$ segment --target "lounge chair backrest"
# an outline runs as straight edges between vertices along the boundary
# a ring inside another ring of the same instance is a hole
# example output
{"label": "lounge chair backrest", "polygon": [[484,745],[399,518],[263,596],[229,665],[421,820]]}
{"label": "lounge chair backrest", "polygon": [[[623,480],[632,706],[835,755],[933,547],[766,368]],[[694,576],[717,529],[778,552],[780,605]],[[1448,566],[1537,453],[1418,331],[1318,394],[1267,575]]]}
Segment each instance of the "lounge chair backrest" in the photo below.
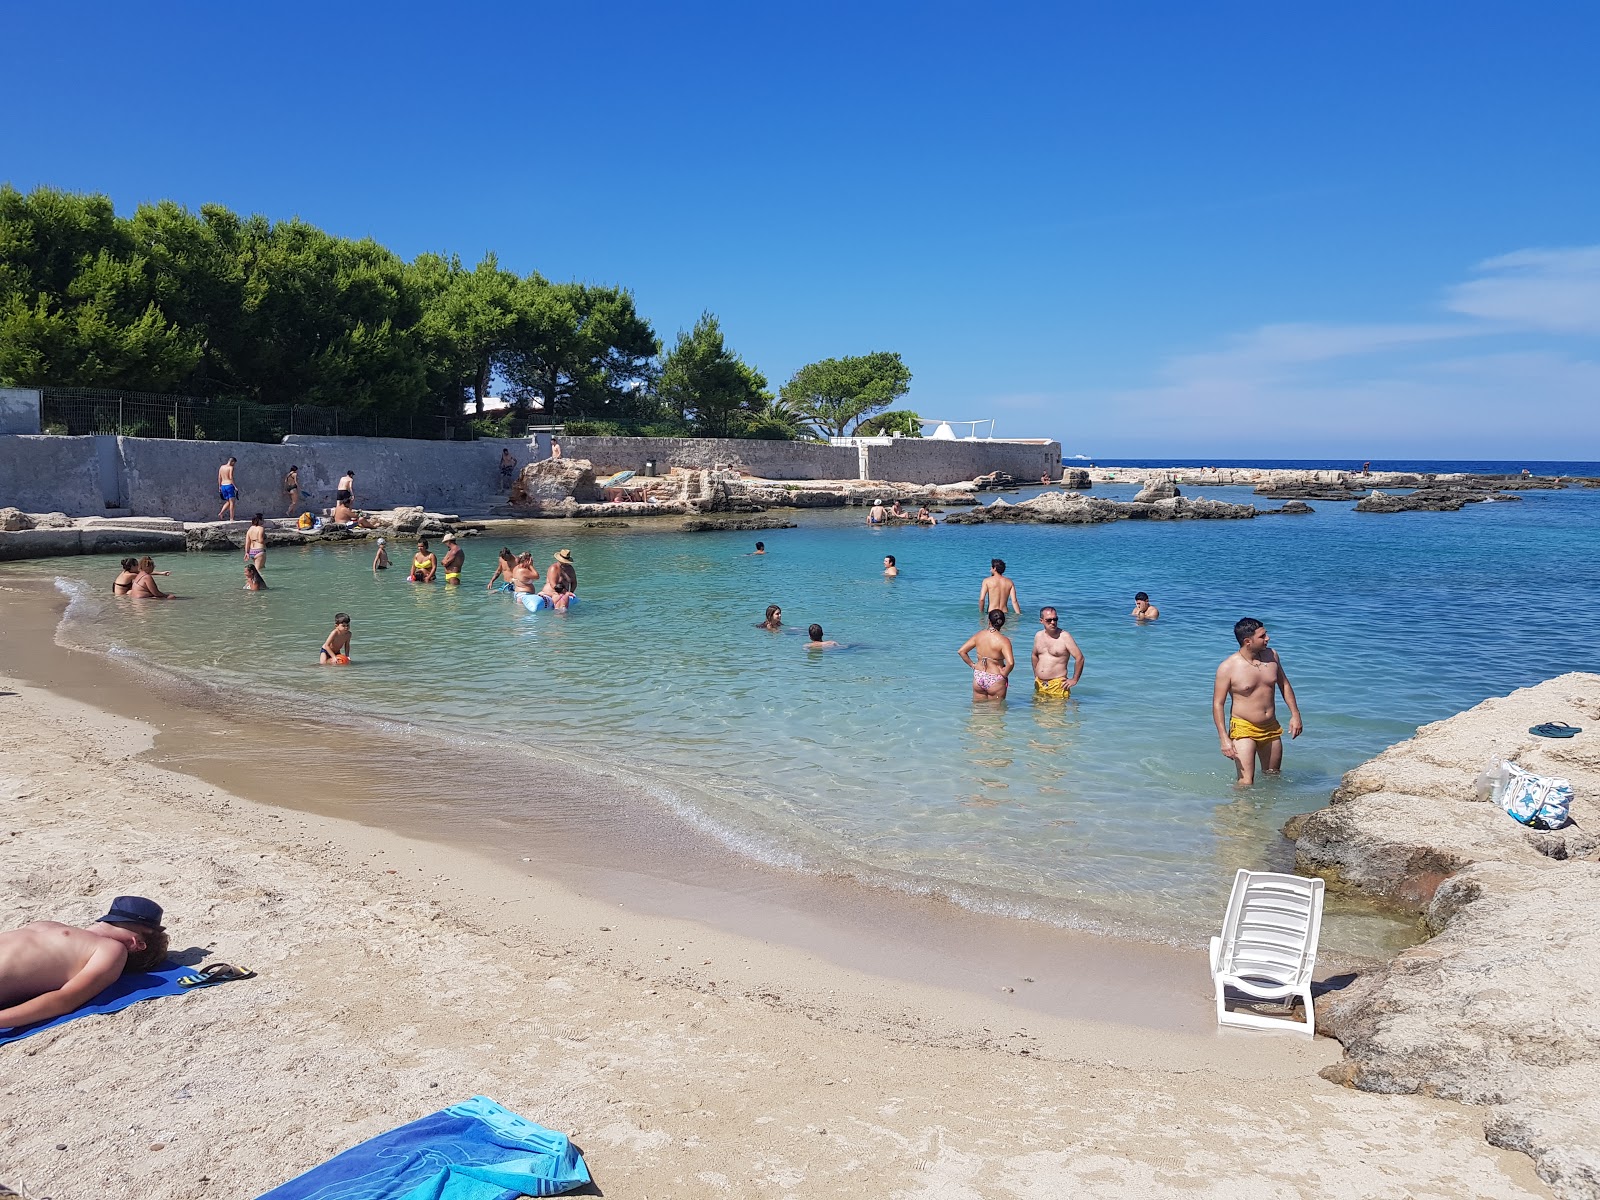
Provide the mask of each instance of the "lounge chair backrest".
{"label": "lounge chair backrest", "polygon": [[1222,932],[1220,967],[1223,974],[1267,980],[1289,987],[1306,983],[1314,967],[1319,936],[1325,886],[1323,879],[1241,870],[1237,873]]}

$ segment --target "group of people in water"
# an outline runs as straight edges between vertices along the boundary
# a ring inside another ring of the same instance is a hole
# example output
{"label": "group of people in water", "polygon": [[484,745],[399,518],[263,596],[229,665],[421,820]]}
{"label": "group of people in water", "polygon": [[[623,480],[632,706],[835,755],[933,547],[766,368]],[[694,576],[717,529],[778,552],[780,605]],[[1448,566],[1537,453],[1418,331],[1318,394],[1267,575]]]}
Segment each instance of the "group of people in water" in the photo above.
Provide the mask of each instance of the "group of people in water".
{"label": "group of people in water", "polygon": [[564,611],[577,598],[577,573],[571,550],[563,548],[555,554],[548,568],[542,575],[531,552],[518,553],[503,547],[499,553],[496,569],[487,585],[487,590],[544,597],[555,610]]}

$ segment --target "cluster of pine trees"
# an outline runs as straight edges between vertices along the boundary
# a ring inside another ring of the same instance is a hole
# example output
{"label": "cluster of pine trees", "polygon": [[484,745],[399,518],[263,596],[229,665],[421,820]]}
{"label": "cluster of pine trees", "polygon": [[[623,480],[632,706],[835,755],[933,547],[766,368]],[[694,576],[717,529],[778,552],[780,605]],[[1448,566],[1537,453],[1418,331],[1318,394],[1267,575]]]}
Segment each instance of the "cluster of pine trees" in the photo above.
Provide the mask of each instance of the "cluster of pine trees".
{"label": "cluster of pine trees", "polygon": [[774,396],[765,377],[726,346],[717,318],[708,312],[667,351],[625,288],[547,280],[502,269],[492,254],[470,269],[457,258],[425,253],[408,262],[373,240],[340,238],[299,220],[275,222],[208,204],[195,213],[171,202],[141,205],[130,217],[118,217],[109,198],[41,188],[26,194],[6,185],[0,188],[0,386],[101,387],[197,395],[248,403],[316,405],[395,418],[452,416],[494,391],[515,404],[494,432],[508,432],[535,413],[567,423],[569,429],[677,435],[795,438],[881,429],[916,434],[915,414],[883,411],[910,387],[910,374],[896,353],[822,360],[803,368]]}

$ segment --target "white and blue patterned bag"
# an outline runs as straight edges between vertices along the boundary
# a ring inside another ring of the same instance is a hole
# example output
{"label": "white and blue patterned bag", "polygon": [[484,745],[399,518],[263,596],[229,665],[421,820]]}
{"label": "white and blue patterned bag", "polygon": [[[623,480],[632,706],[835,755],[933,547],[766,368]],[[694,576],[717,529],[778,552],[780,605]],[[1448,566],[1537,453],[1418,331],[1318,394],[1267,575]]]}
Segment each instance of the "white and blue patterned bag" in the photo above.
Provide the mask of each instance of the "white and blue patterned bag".
{"label": "white and blue patterned bag", "polygon": [[1568,824],[1572,792],[1570,782],[1564,779],[1540,776],[1523,770],[1508,762],[1501,765],[1501,783],[1497,790],[1496,799],[1502,808],[1517,821],[1532,828],[1544,830],[1560,829]]}

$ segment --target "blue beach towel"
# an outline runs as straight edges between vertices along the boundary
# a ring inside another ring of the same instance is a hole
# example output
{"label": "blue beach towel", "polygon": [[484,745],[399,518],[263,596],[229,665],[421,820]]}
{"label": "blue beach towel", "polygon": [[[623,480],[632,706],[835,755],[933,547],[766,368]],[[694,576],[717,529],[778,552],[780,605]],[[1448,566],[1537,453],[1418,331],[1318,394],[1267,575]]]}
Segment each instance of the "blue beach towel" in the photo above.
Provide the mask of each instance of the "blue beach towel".
{"label": "blue beach towel", "polygon": [[140,1001],[183,993],[191,989],[178,986],[177,979],[192,972],[193,968],[166,962],[156,971],[122,976],[101,992],[89,1003],[69,1013],[50,1020],[13,1028],[0,1027],[0,1045],[4,1045],[87,1015],[113,1013]]}
{"label": "blue beach towel", "polygon": [[590,1182],[586,1165],[567,1137],[525,1119],[480,1095],[365,1141],[263,1195],[257,1200],[510,1200],[522,1196],[554,1196]]}

